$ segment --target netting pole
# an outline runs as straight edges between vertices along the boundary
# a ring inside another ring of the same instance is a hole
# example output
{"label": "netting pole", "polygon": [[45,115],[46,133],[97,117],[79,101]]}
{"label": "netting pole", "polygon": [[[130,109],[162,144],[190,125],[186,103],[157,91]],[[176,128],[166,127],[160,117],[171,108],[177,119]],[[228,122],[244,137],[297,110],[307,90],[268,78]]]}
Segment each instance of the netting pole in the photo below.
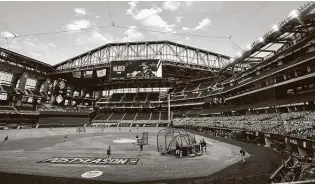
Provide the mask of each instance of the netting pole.
{"label": "netting pole", "polygon": [[170,104],[170,94],[167,94],[168,108],[168,119],[169,125],[171,121],[171,117]]}

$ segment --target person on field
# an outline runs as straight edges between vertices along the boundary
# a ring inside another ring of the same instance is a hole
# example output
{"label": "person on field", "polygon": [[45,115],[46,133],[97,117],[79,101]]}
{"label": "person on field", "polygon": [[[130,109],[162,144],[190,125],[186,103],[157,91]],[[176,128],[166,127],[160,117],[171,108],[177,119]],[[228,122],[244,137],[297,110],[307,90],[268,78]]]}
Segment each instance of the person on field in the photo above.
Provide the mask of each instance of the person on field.
{"label": "person on field", "polygon": [[180,146],[178,142],[176,144],[176,148],[175,155],[176,153],[176,158],[180,158]]}
{"label": "person on field", "polygon": [[240,151],[240,155],[242,159],[243,165],[245,162],[245,157],[246,153],[242,148]]}
{"label": "person on field", "polygon": [[8,134],[4,139],[3,144],[6,145],[8,144]]}
{"label": "person on field", "polygon": [[68,141],[67,140],[68,135],[64,136],[64,142]]}
{"label": "person on field", "polygon": [[180,149],[180,154],[179,158],[182,158],[183,154],[183,146],[181,144]]}
{"label": "person on field", "polygon": [[138,155],[140,155],[142,153],[143,149],[143,144],[140,144],[139,147],[139,151]]}
{"label": "person on field", "polygon": [[111,147],[109,146],[107,150],[107,160],[110,161],[111,161]]}

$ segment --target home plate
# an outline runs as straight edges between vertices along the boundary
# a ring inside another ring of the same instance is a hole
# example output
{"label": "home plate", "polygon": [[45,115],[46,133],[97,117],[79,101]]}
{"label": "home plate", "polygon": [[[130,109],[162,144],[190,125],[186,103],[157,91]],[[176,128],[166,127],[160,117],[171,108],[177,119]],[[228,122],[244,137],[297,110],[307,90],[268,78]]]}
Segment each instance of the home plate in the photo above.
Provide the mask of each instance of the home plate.
{"label": "home plate", "polygon": [[90,171],[83,173],[81,176],[81,177],[86,178],[94,178],[99,176],[102,175],[103,172],[101,171]]}
{"label": "home plate", "polygon": [[119,139],[112,141],[115,143],[132,143],[137,142],[137,140],[127,139]]}

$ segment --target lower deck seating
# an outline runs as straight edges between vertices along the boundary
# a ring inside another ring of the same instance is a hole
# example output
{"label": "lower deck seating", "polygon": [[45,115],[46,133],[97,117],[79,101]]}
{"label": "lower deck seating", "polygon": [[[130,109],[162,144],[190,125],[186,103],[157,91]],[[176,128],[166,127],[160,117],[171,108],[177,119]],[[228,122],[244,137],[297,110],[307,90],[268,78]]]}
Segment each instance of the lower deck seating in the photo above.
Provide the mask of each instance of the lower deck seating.
{"label": "lower deck seating", "polygon": [[136,113],[131,112],[127,112],[122,120],[134,120]]}
{"label": "lower deck seating", "polygon": [[159,120],[160,118],[160,112],[152,112],[151,119],[152,120]]}
{"label": "lower deck seating", "polygon": [[123,117],[125,113],[123,112],[117,112],[113,113],[109,119],[110,120],[121,120]]}
{"label": "lower deck seating", "polygon": [[161,112],[161,115],[160,120],[168,120],[168,113],[166,112]]}
{"label": "lower deck seating", "polygon": [[150,120],[150,118],[151,112],[142,112],[138,113],[138,114],[136,118],[136,120]]}
{"label": "lower deck seating", "polygon": [[106,120],[110,117],[112,113],[111,112],[109,113],[105,113],[100,115],[95,118],[95,120]]}
{"label": "lower deck seating", "polygon": [[201,112],[199,111],[202,111],[202,109],[194,109],[190,110],[188,113],[187,111],[187,115],[197,115]]}
{"label": "lower deck seating", "polygon": [[65,125],[63,126],[72,125],[83,125],[89,123],[89,118],[87,117],[40,117],[38,122],[40,126],[41,125]]}

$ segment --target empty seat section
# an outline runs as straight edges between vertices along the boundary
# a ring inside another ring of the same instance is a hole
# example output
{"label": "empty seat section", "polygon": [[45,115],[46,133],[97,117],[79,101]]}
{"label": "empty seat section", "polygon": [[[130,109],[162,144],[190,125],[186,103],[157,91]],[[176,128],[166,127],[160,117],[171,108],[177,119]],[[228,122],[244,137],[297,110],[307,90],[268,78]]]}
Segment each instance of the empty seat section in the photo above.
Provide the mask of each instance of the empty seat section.
{"label": "empty seat section", "polygon": [[203,90],[208,88],[212,83],[213,82],[205,82],[207,83],[203,83],[199,85],[199,90]]}
{"label": "empty seat section", "polygon": [[191,86],[187,86],[185,89],[185,92],[192,91],[197,90],[195,89],[199,86],[197,85],[189,85]]}
{"label": "empty seat section", "polygon": [[159,101],[159,93],[149,93],[148,101]]}
{"label": "empty seat section", "polygon": [[133,93],[126,93],[126,94],[123,100],[125,102],[133,102],[135,98],[135,95],[137,94]]}
{"label": "empty seat section", "polygon": [[26,114],[33,115],[37,115],[38,113],[35,107],[31,107],[17,106],[16,108],[20,114]]}
{"label": "empty seat section", "polygon": [[117,112],[113,113],[113,115],[108,119],[111,120],[121,120],[125,113],[123,112]]}
{"label": "empty seat section", "polygon": [[109,102],[117,102],[121,101],[122,97],[124,94],[122,93],[114,93],[109,100]]}
{"label": "empty seat section", "polygon": [[175,93],[179,93],[183,91],[185,87],[179,87],[175,88],[176,89],[172,92]]}
{"label": "empty seat section", "polygon": [[16,114],[17,113],[13,106],[0,106],[0,114]]}
{"label": "empty seat section", "polygon": [[185,95],[181,95],[179,96],[174,96],[171,100],[173,101],[183,99],[185,98]]}
{"label": "empty seat section", "polygon": [[32,90],[30,91],[34,94],[32,95],[38,96],[42,96],[42,94],[38,91]]}
{"label": "empty seat section", "polygon": [[98,102],[103,103],[107,101],[109,99],[105,98],[101,98]]}
{"label": "empty seat section", "polygon": [[200,94],[201,93],[196,93],[190,92],[192,93],[187,93],[186,97],[184,98],[186,99],[193,98],[197,98]]}
{"label": "empty seat section", "polygon": [[161,112],[161,119],[159,120],[168,120],[168,113],[166,112]]}
{"label": "empty seat section", "polygon": [[198,115],[201,110],[202,112],[202,109],[193,109],[189,111],[186,115]]}
{"label": "empty seat section", "polygon": [[142,112],[138,113],[138,114],[136,118],[136,120],[149,120],[150,118],[150,116],[151,112]]}
{"label": "empty seat section", "polygon": [[207,96],[209,92],[207,91],[202,91],[199,97],[202,97]]}
{"label": "empty seat section", "polygon": [[134,120],[136,113],[131,112],[127,112],[123,119],[124,120]]}
{"label": "empty seat section", "polygon": [[159,120],[160,112],[152,112],[151,120]]}
{"label": "empty seat section", "polygon": [[189,110],[177,110],[179,111],[174,111],[174,115],[183,116],[187,114],[187,112],[191,111]]}
{"label": "empty seat section", "polygon": [[148,94],[149,93],[138,93],[136,97],[135,101],[144,102],[146,102]]}
{"label": "empty seat section", "polygon": [[107,120],[110,116],[112,113],[103,113],[105,114],[101,114],[101,115],[96,117],[95,120]]}
{"label": "empty seat section", "polygon": [[[159,101],[167,101],[167,96],[159,96]],[[172,97],[171,96],[171,98],[172,98]]]}
{"label": "empty seat section", "polygon": [[125,103],[122,105],[119,106],[121,107],[132,107],[134,105],[131,103]]}
{"label": "empty seat section", "polygon": [[11,94],[12,93],[16,93],[16,92],[13,87],[4,85],[2,85],[3,90],[7,93]]}
{"label": "empty seat section", "polygon": [[85,124],[89,122],[89,118],[87,117],[40,117],[38,122],[41,126],[41,124],[52,125],[66,126],[73,125],[81,125]]}

